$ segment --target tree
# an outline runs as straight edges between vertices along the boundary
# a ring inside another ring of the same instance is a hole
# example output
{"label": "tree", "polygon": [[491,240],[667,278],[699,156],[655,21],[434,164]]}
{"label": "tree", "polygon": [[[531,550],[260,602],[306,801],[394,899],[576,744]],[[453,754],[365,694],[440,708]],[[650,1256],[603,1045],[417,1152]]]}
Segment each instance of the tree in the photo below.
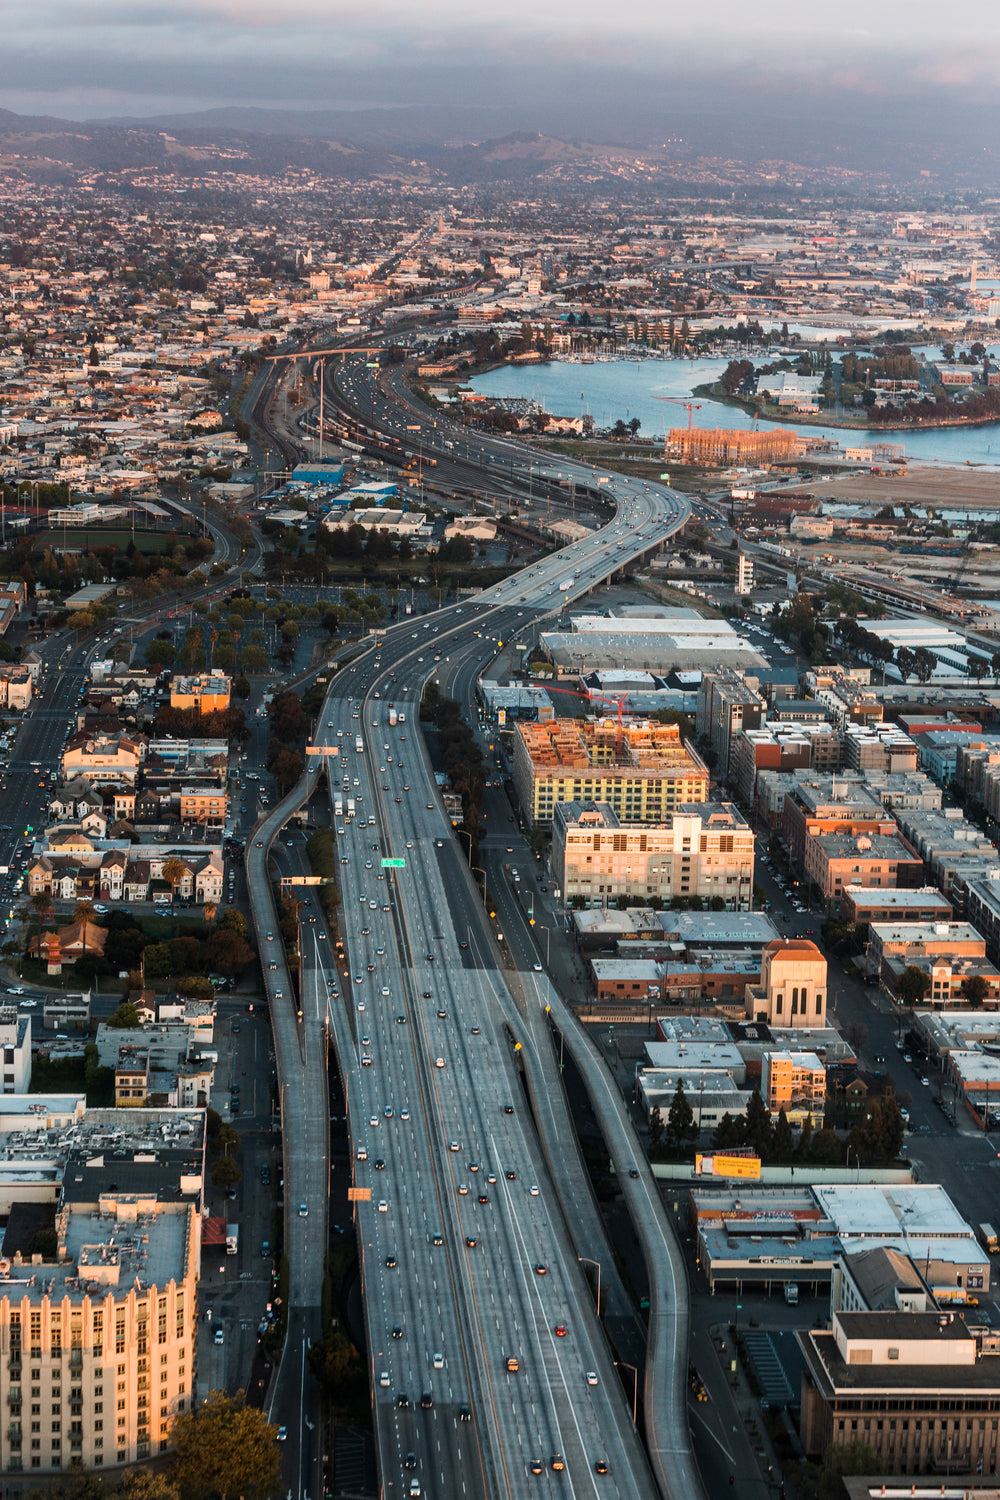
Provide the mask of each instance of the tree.
{"label": "tree", "polygon": [[169,883],[171,890],[171,902],[175,899],[177,887],[184,878],[188,870],[185,864],[177,855],[173,855],[163,862],[161,872],[162,878]]}
{"label": "tree", "polygon": [[238,973],[253,957],[253,951],[248,942],[236,933],[224,928],[220,924],[207,940],[205,951],[205,963],[213,970],[232,975]]}
{"label": "tree", "polygon": [[972,974],[965,977],[962,982],[961,991],[970,1007],[976,1009],[982,1006],[989,993],[989,986],[985,977],[981,974]]}
{"label": "tree", "polygon": [[175,1417],[170,1434],[174,1450],[171,1474],[183,1500],[202,1500],[211,1494],[227,1500],[232,1496],[258,1497],[273,1493],[280,1487],[280,1452],[276,1440],[277,1432],[261,1411],[247,1405],[243,1390],[233,1396],[214,1390],[202,1405]]}
{"label": "tree", "polygon": [[669,1145],[679,1148],[697,1136],[698,1132],[691,1106],[686,1097],[682,1081],[678,1080],[676,1091],[668,1111],[666,1135]]}
{"label": "tree", "polygon": [[217,931],[226,931],[234,933],[245,941],[249,940],[249,932],[247,920],[244,914],[235,908],[229,908],[218,918]]}
{"label": "tree", "polygon": [[775,1127],[772,1148],[774,1160],[780,1163],[787,1163],[794,1159],[795,1151],[793,1133],[784,1108],[781,1108]]}
{"label": "tree", "polygon": [[53,908],[51,895],[48,891],[42,890],[32,895],[29,903],[36,915],[37,922],[36,931],[40,932],[42,924],[51,918]]}
{"label": "tree", "polygon": [[899,978],[896,984],[896,994],[901,1003],[912,1007],[922,1002],[930,991],[932,982],[930,976],[921,969],[913,965],[908,965]]}
{"label": "tree", "polygon": [[107,1025],[114,1028],[129,1029],[136,1028],[141,1024],[138,1010],[134,1003],[126,1001],[121,1003],[108,1019]]}
{"label": "tree", "polygon": [[211,1167],[210,1175],[212,1183],[216,1188],[225,1189],[236,1184],[242,1180],[242,1172],[238,1165],[232,1157],[225,1155],[216,1160]]}
{"label": "tree", "polygon": [[919,682],[923,684],[929,682],[935,668],[938,664],[938,658],[934,653],[922,646],[918,646],[914,651],[915,669]]}
{"label": "tree", "polygon": [[93,903],[87,899],[82,899],[76,902],[73,912],[73,922],[92,922],[95,915],[95,908]]}
{"label": "tree", "polygon": [[741,1142],[741,1132],[739,1122],[727,1111],[720,1120],[713,1135],[712,1144],[714,1149],[723,1151],[739,1146]]}
{"label": "tree", "polygon": [[761,1160],[767,1160],[771,1155],[773,1131],[770,1115],[758,1089],[754,1088],[749,1100],[744,1120],[744,1143],[754,1149]]}
{"label": "tree", "polygon": [[118,1489],[119,1500],[179,1500],[179,1492],[176,1486],[166,1474],[143,1469],[128,1469],[122,1476]]}

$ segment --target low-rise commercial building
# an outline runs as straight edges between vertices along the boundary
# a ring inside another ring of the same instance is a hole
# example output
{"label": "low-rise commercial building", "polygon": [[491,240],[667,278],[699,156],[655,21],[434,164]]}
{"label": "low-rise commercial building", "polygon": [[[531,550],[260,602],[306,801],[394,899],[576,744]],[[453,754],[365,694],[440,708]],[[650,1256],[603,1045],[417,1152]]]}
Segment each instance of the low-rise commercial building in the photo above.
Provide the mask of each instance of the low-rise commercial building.
{"label": "low-rise commercial building", "polygon": [[847,885],[842,892],[841,912],[845,919],[858,925],[869,925],[875,923],[923,923],[950,922],[953,909],[947,898],[932,885],[913,888],[887,888],[858,885]]}
{"label": "low-rise commercial building", "polygon": [[32,673],[26,666],[5,663],[0,665],[0,707],[16,711],[24,711],[29,707],[32,695],[33,681]]}
{"label": "low-rise commercial building", "polygon": [[227,710],[230,705],[231,681],[226,672],[216,669],[209,672],[188,676],[176,676],[172,679],[170,689],[170,706],[175,709],[194,710],[203,715]]}

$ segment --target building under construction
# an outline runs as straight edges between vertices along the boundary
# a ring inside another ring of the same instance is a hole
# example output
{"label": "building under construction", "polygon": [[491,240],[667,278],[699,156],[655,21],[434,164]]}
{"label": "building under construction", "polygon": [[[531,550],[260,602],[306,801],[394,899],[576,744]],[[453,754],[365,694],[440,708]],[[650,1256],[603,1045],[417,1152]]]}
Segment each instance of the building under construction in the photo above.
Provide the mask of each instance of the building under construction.
{"label": "building under construction", "polygon": [[681,741],[678,726],[632,718],[619,725],[614,718],[574,719],[559,718],[544,724],[520,723],[515,728],[513,778],[523,813],[534,824],[551,822],[554,804],[568,802],[607,802],[623,821],[659,823],[686,803],[702,803],[708,798],[709,774],[704,762]]}
{"label": "building under construction", "polygon": [[711,465],[754,464],[793,460],[800,456],[805,446],[802,437],[789,429],[767,430],[676,428],[668,432],[664,456],[678,462]]}

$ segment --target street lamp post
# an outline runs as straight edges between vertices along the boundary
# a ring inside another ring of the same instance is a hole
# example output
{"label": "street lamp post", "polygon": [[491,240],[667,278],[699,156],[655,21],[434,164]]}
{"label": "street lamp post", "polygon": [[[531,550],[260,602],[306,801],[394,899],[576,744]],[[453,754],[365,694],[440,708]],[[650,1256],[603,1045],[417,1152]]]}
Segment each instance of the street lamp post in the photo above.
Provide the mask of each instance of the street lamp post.
{"label": "street lamp post", "polygon": [[578,1260],[583,1263],[596,1267],[597,1273],[597,1283],[596,1306],[597,1315],[600,1319],[601,1291],[601,1264],[598,1260],[583,1256],[578,1256]]}

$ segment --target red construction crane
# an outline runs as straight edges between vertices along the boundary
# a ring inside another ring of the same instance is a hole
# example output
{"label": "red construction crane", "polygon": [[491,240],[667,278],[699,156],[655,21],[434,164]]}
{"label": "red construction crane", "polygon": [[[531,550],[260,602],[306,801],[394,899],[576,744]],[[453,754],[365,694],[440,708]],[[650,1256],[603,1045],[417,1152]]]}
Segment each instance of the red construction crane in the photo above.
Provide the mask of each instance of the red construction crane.
{"label": "red construction crane", "polygon": [[696,403],[688,402],[678,398],[674,398],[659,396],[655,396],[654,399],[680,405],[688,410],[688,430],[691,431],[693,424],[693,410],[701,410],[701,403]]}

